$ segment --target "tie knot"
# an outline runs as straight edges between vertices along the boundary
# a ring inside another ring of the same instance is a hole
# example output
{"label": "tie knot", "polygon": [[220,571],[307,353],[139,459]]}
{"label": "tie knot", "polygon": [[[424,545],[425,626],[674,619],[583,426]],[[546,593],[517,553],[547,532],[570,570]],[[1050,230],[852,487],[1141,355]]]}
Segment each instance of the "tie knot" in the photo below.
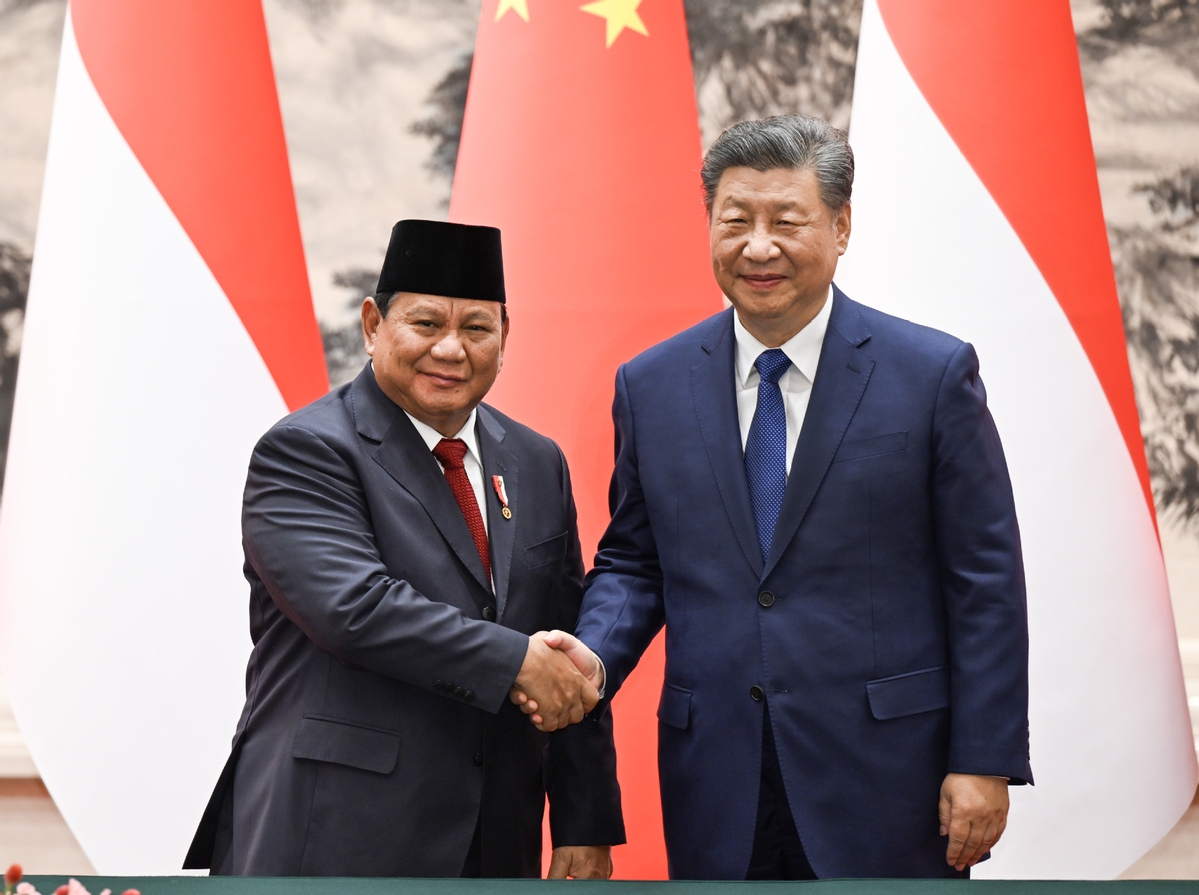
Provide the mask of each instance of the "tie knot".
{"label": "tie knot", "polygon": [[791,361],[782,350],[777,348],[767,350],[761,353],[755,362],[755,366],[762,378],[772,383],[776,384],[787,368],[791,365]]}
{"label": "tie knot", "polygon": [[444,438],[434,447],[432,452],[444,468],[448,469],[457,468],[464,468],[464,457],[467,451],[467,444],[462,439],[448,439]]}

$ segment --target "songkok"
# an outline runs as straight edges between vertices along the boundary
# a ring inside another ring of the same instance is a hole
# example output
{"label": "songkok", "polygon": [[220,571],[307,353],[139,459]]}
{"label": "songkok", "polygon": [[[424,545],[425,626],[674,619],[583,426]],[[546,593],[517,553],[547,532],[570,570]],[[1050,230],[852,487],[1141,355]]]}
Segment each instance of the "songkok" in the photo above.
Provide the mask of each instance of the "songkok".
{"label": "songkok", "polygon": [[467,225],[447,222],[408,219],[395,223],[376,289],[376,295],[404,292],[470,299],[505,302],[505,295],[500,230],[493,227]]}

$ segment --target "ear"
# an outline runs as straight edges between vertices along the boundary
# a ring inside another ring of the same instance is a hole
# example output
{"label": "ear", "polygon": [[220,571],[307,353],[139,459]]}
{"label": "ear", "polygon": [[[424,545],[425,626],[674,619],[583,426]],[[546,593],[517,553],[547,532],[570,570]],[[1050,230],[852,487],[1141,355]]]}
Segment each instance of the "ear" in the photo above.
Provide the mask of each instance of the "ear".
{"label": "ear", "polygon": [[851,205],[847,202],[835,219],[834,226],[836,233],[836,242],[838,250],[838,255],[843,255],[847,248],[852,227],[851,220]]}
{"label": "ear", "polygon": [[361,311],[362,325],[365,351],[369,356],[373,356],[377,331],[382,322],[383,318],[373,297],[368,296],[364,299]]}

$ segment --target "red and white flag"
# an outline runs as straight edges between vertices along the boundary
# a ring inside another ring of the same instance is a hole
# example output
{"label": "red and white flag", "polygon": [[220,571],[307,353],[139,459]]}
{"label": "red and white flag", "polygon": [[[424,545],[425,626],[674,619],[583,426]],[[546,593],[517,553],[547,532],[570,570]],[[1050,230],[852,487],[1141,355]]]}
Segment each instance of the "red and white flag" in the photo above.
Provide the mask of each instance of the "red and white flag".
{"label": "red and white flag", "polygon": [[989,399],[1011,467],[1027,569],[1031,660],[1031,759],[1037,786],[1014,788],[1008,828],[992,860],[975,868],[977,877],[1111,878],[1123,871],[1168,832],[1190,803],[1196,787],[1196,765],[1173,621],[1101,206],[1069,0],[865,0],[850,135],[857,159],[853,234],[837,280],[851,296],[890,312],[948,331],[977,345]]}
{"label": "red and white flag", "polygon": [[249,648],[239,526],[240,498],[250,451],[257,437],[282,415],[328,390],[321,345],[310,296],[262,8],[258,0],[70,0],[64,34],[0,520],[0,659],[16,717],[39,772],[81,845],[101,874],[176,872],[228,750],[244,694],[242,671]]}
{"label": "red and white flag", "polygon": [[[570,463],[585,558],[590,559],[608,518],[607,495],[614,448],[610,409],[618,363],[721,309],[721,295],[711,275],[700,181],[701,141],[682,0],[578,0],[483,0],[450,212],[453,221],[501,227],[511,326],[503,371],[487,401],[559,442]],[[617,849],[616,873],[623,878],[665,878],[666,870],[657,780],[655,711],[660,693],[664,655],[659,638],[614,699],[617,747],[629,845]]]}

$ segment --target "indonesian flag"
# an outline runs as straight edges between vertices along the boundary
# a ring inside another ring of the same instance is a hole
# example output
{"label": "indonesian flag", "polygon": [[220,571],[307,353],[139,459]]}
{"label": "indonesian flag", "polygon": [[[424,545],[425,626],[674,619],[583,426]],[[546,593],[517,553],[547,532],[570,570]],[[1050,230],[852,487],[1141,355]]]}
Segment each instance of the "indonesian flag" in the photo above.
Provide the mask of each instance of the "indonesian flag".
{"label": "indonesian flag", "polygon": [[1111,878],[1142,856],[1182,816],[1196,788],[1196,765],[1178,651],[1100,199],[1068,0],[865,0],[850,136],[857,158],[853,235],[837,279],[851,296],[885,310],[950,332],[977,345],[988,395],[1010,464],[1023,539],[1028,585],[1031,661],[1031,758],[1037,785],[1013,789],[1009,824],[992,860],[975,868],[977,877]]}
{"label": "indonesian flag", "polygon": [[255,0],[70,0],[63,41],[0,522],[0,660],[19,726],[45,784],[89,857],[101,874],[176,872],[224,761],[244,695],[242,672],[249,649],[239,524],[240,498],[250,451],[258,436],[282,415],[327,391],[319,333],[314,319],[261,5]]}
{"label": "indonesian flag", "polygon": [[[591,557],[608,518],[607,490],[612,467],[613,435],[610,415],[615,372],[619,363],[722,308],[720,294],[710,272],[705,218],[698,176],[702,152],[682,0],[483,0],[450,212],[453,221],[501,227],[512,326],[502,373],[487,401],[557,441],[569,458],[585,557]],[[661,686],[663,654],[659,639],[615,698],[616,739],[629,845],[616,849],[616,874],[625,878],[666,878],[656,762],[656,708]]]}

